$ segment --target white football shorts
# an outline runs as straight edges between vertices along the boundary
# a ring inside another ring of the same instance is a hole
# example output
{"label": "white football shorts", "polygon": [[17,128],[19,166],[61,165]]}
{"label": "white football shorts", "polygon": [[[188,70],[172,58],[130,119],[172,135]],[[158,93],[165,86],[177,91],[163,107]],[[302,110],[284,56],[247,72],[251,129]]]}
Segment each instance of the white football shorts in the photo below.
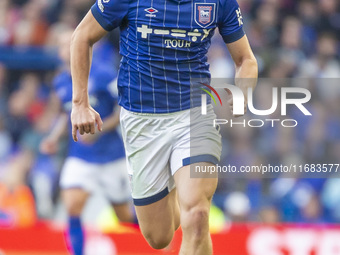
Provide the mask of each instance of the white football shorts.
{"label": "white football shorts", "polygon": [[222,148],[221,143],[221,136],[218,128],[213,126],[213,121],[216,117],[212,105],[208,105],[207,110],[207,115],[201,115],[201,107],[191,109],[167,114],[148,114],[132,112],[122,108],[120,117],[121,121],[122,134],[125,146],[127,161],[127,166],[132,192],[132,196],[135,205],[140,206],[147,205],[158,201],[165,197],[175,186],[174,180],[173,176],[177,170],[184,166],[200,162],[209,162],[215,164],[219,163]]}
{"label": "white football shorts", "polygon": [[112,204],[120,204],[128,202],[131,198],[131,193],[128,176],[126,168],[126,162],[125,158],[119,159],[112,162],[102,164],[90,163],[75,157],[68,157],[66,159],[61,173],[60,184],[61,189],[79,188],[91,193],[97,190],[102,190]]}

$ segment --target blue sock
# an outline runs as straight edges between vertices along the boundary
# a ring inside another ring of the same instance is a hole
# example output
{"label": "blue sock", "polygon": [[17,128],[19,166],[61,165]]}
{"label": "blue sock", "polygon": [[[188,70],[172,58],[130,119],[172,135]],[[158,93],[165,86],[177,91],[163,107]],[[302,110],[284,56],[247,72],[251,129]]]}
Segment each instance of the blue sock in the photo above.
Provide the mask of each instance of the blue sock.
{"label": "blue sock", "polygon": [[69,223],[68,228],[69,240],[71,244],[73,251],[74,255],[83,255],[84,239],[84,235],[83,230],[81,225],[81,221],[79,217],[69,217]]}

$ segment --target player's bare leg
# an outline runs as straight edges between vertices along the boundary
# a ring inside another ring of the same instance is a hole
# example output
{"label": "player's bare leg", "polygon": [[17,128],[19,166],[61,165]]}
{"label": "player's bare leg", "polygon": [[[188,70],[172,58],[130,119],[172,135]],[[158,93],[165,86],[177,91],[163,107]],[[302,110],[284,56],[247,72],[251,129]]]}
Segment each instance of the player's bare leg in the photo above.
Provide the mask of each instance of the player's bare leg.
{"label": "player's bare leg", "polygon": [[[174,176],[177,189],[180,208],[180,221],[183,233],[182,245],[179,255],[212,255],[212,244],[209,229],[209,215],[211,200],[217,186],[217,178],[190,178],[190,166],[185,166],[177,171]],[[196,163],[200,165],[214,165],[210,163]]]}
{"label": "player's bare leg", "polygon": [[175,231],[179,226],[179,206],[178,206],[176,189],[174,189],[164,198],[156,202],[149,205],[143,206],[135,206],[139,225],[143,235],[151,247],[155,249],[162,249],[169,245],[173,237]]}
{"label": "player's bare leg", "polygon": [[73,188],[71,189],[66,189],[62,191],[62,198],[68,214],[70,216],[80,216],[89,195],[90,194],[82,189],[77,188]]}
{"label": "player's bare leg", "polygon": [[66,207],[67,212],[69,216],[68,219],[68,240],[72,248],[72,253],[75,255],[82,255],[84,247],[84,234],[80,217],[85,204],[89,196],[89,193],[82,189],[76,188],[72,188],[70,189],[64,189],[62,193],[63,202]]}
{"label": "player's bare leg", "polygon": [[132,211],[131,210],[130,205],[129,203],[126,203],[122,204],[114,204],[112,205],[115,211],[116,215],[120,222],[134,222],[134,215]]}

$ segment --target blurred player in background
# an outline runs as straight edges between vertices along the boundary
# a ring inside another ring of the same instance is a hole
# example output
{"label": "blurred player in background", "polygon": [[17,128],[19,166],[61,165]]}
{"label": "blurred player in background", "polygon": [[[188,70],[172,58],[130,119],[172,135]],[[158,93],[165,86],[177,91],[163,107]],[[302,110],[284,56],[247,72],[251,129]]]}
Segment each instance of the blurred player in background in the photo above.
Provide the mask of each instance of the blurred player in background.
{"label": "blurred player in background", "polygon": [[121,30],[121,52],[123,56],[118,79],[119,103],[123,108],[121,112],[121,122],[127,157],[133,199],[142,233],[152,247],[160,249],[168,245],[180,223],[182,227],[183,236],[180,254],[212,255],[212,245],[209,233],[209,210],[212,197],[216,189],[217,178],[190,178],[190,166],[214,167],[219,162],[221,151],[221,136],[212,123],[216,116],[210,103],[205,118],[201,114],[201,83],[209,83],[210,74],[206,56],[215,28],[218,27],[236,65],[236,85],[241,88],[245,96],[248,88],[256,86],[257,70],[257,63],[244,33],[242,15],[236,0],[213,0],[209,1],[173,0],[152,1],[98,0],[77,28],[73,36],[71,51],[71,62],[73,85],[73,97],[71,118],[73,127],[73,139],[77,141],[77,130],[82,136],[85,132],[95,134],[95,123],[102,131],[102,122],[100,116],[91,106],[88,96],[88,76],[90,72],[92,45],[109,31],[119,26]]}
{"label": "blurred player in background", "polygon": [[54,88],[57,96],[60,100],[62,104],[62,111],[56,124],[48,136],[42,142],[40,147],[42,152],[48,154],[56,153],[58,149],[58,144],[63,134],[68,130],[69,142],[68,155],[64,164],[61,175],[60,186],[62,190],[62,197],[69,216],[68,228],[69,239],[74,255],[83,255],[84,239],[84,235],[80,217],[85,204],[90,194],[97,188],[102,188],[112,205],[119,220],[123,222],[132,222],[134,219],[134,215],[131,210],[129,202],[131,198],[126,167],[126,163],[123,143],[119,134],[117,133],[116,128],[119,124],[119,106],[116,105],[116,99],[113,92],[114,79],[116,78],[114,70],[99,62],[93,63],[89,79],[89,99],[96,110],[103,116],[104,120],[102,132],[92,136],[82,136],[80,143],[75,143],[72,139],[69,115],[71,110],[72,96],[72,82],[70,70],[70,44],[72,35],[72,31],[66,31],[60,35],[60,41],[59,54],[64,63],[63,70],[54,78]]}

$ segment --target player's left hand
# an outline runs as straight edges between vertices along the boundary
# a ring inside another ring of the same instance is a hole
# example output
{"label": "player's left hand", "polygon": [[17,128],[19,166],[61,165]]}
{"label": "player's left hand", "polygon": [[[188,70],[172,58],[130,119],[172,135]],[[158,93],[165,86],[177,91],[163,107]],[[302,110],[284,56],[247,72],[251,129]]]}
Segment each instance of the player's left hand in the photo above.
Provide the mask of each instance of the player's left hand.
{"label": "player's left hand", "polygon": [[95,132],[95,124],[97,124],[98,131],[102,131],[102,127],[103,123],[100,116],[91,106],[87,106],[79,105],[74,104],[72,107],[71,117],[72,127],[72,133],[73,139],[76,143],[78,141],[77,132],[78,129],[80,134],[80,135],[87,134],[94,134]]}

